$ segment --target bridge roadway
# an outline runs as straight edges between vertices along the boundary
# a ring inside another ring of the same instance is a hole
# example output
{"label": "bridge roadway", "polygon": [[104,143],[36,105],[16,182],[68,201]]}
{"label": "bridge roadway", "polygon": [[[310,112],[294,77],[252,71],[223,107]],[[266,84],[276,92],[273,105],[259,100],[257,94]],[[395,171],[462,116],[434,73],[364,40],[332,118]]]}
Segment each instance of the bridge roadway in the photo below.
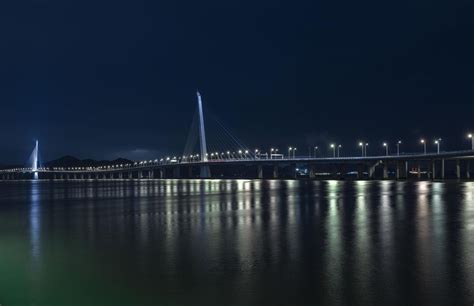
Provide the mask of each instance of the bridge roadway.
{"label": "bridge roadway", "polygon": [[209,167],[212,176],[204,178],[221,178],[225,177],[240,178],[295,178],[299,177],[341,179],[348,177],[363,179],[406,179],[410,178],[427,179],[445,179],[447,166],[452,169],[448,176],[459,179],[471,179],[470,161],[474,158],[474,150],[465,150],[436,153],[391,155],[359,157],[334,157],[316,158],[302,157],[275,159],[244,158],[238,159],[213,159],[206,162],[196,161],[179,161],[175,162],[165,161],[161,162],[157,161],[147,162],[125,166],[80,167],[62,168],[39,168],[36,172],[29,168],[21,168],[0,170],[0,180],[16,180],[31,179],[34,172],[38,173],[40,179],[63,179],[67,180],[80,179],[131,179],[200,178],[199,171],[200,167]]}

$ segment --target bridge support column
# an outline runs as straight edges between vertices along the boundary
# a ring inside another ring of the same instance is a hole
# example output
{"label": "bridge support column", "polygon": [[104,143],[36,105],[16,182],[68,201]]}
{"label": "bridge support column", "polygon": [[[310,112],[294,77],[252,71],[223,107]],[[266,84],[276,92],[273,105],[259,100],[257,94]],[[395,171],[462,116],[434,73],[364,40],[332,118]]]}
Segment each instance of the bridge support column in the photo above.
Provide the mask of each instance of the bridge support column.
{"label": "bridge support column", "polygon": [[149,170],[149,174],[148,175],[149,179],[154,179],[154,171],[153,170]]}
{"label": "bridge support column", "polygon": [[121,179],[123,179],[123,173],[121,172],[118,173],[118,178]]}
{"label": "bridge support column", "polygon": [[387,162],[384,162],[383,165],[383,179],[388,179],[388,166]]}
{"label": "bridge support column", "polygon": [[432,160],[432,179],[435,180],[436,178],[436,167],[435,160]]}
{"label": "bridge support column", "polygon": [[178,179],[181,177],[180,168],[180,166],[176,166],[173,170],[173,178]]}
{"label": "bridge support column", "polygon": [[275,179],[279,178],[278,177],[278,167],[279,166],[275,165],[273,167],[273,176],[271,176]]}
{"label": "bridge support column", "polygon": [[128,173],[128,179],[133,179],[133,172],[131,171],[129,172]]}
{"label": "bridge support column", "polygon": [[297,177],[297,173],[296,168],[297,167],[296,163],[295,163],[291,165],[292,177],[294,179],[298,178]]}
{"label": "bridge support column", "polygon": [[460,163],[460,161],[458,158],[456,161],[456,175],[457,179],[461,179]]}
{"label": "bridge support column", "polygon": [[409,177],[409,166],[408,161],[405,161],[404,166],[405,174],[405,178],[408,179]]}
{"label": "bridge support column", "polygon": [[164,179],[165,177],[165,170],[164,168],[160,168],[159,171],[159,173],[160,179]]}
{"label": "bridge support column", "polygon": [[471,161],[467,160],[466,165],[466,178],[469,179],[470,179],[470,162]]}
{"label": "bridge support column", "polygon": [[142,179],[143,178],[143,174],[142,171],[138,171],[138,179]]}
{"label": "bridge support column", "polygon": [[309,165],[309,178],[311,179],[315,179],[315,166],[313,165]]}
{"label": "bridge support column", "polygon": [[441,177],[444,181],[445,177],[445,161],[443,158],[441,161]]}
{"label": "bridge support column", "polygon": [[374,179],[375,171],[375,169],[378,163],[376,163],[376,164],[372,166],[370,164],[369,166],[368,173],[369,179]]}
{"label": "bridge support column", "polygon": [[208,165],[203,165],[201,166],[200,167],[200,178],[211,178],[211,174],[210,169]]}
{"label": "bridge support column", "polygon": [[365,166],[366,165],[360,164],[358,165],[357,166],[357,171],[356,169],[357,175],[357,179],[361,179],[363,178],[363,174]]}
{"label": "bridge support column", "polygon": [[263,179],[263,167],[260,165],[258,165],[257,168],[257,175],[258,179]]}
{"label": "bridge support column", "polygon": [[417,175],[418,179],[421,179],[421,167],[420,162],[418,162],[417,171]]}

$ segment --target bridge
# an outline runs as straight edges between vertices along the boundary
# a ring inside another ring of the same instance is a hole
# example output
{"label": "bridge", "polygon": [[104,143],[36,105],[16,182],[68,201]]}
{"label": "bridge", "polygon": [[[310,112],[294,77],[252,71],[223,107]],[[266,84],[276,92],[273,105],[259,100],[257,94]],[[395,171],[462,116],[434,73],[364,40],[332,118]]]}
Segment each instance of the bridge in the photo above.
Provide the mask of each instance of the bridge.
{"label": "bridge", "polygon": [[263,153],[258,150],[251,151],[234,138],[236,145],[233,150],[220,150],[210,153],[207,146],[202,98],[199,92],[197,92],[199,144],[200,152],[196,154],[191,154],[123,164],[85,167],[40,167],[39,162],[39,145],[37,141],[29,160],[29,165],[25,167],[0,170],[0,180],[28,180],[32,179],[65,180],[163,179],[199,178],[203,179],[214,178],[269,178],[276,179],[280,178],[337,179],[438,179],[442,180],[447,178],[464,179],[471,179],[470,163],[474,158],[474,137],[471,150],[440,152],[439,147],[439,139],[436,143],[438,147],[437,153],[426,153],[426,143],[424,153],[400,154],[398,149],[396,155],[390,155],[386,143],[386,155],[368,156],[364,150],[365,144],[361,143],[362,155],[358,157],[339,157],[339,150],[336,157],[336,145],[330,145],[334,152],[333,157],[306,157],[296,156],[296,148],[289,148],[286,156],[273,149],[268,153]]}

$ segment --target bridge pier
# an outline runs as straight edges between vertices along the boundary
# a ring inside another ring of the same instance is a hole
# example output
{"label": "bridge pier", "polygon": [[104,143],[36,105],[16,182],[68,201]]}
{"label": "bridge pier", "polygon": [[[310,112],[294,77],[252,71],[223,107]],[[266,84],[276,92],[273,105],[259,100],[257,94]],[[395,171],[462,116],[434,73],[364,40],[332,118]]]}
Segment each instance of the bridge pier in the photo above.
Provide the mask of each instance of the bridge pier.
{"label": "bridge pier", "polygon": [[260,165],[258,165],[257,168],[257,175],[258,179],[263,179],[263,167]]}
{"label": "bridge pier", "polygon": [[456,161],[456,176],[458,180],[461,179],[460,163],[460,161],[458,158]]}
{"label": "bridge pier", "polygon": [[376,163],[375,164],[371,166],[370,164],[369,166],[368,173],[369,179],[374,179],[375,170],[378,164],[378,162]]}
{"label": "bridge pier", "polygon": [[296,179],[297,177],[297,173],[296,169],[297,165],[296,163],[292,163],[290,169],[291,167],[291,175],[293,179]]}
{"label": "bridge pier", "polygon": [[421,167],[420,162],[418,162],[417,169],[417,175],[418,179],[421,179]]}
{"label": "bridge pier", "polygon": [[173,178],[175,179],[179,179],[181,177],[180,168],[179,166],[175,166],[177,167],[173,168]]}
{"label": "bridge pier", "polygon": [[389,163],[385,162],[383,164],[383,179],[388,179],[388,164]]}
{"label": "bridge pier", "polygon": [[277,179],[278,177],[278,170],[279,170],[277,165],[273,166],[273,176],[272,174],[273,179]]}
{"label": "bridge pier", "polygon": [[200,166],[200,178],[211,178],[211,174],[209,165],[204,165]]}
{"label": "bridge pier", "polygon": [[133,179],[133,172],[131,171],[129,172],[128,173],[128,179]]}
{"label": "bridge pier", "polygon": [[149,179],[154,179],[154,171],[153,170],[149,170],[149,174],[148,175]]}
{"label": "bridge pier", "polygon": [[436,167],[435,160],[432,160],[432,180],[435,180],[436,178]]}
{"label": "bridge pier", "polygon": [[118,173],[118,178],[121,179],[123,179],[123,173],[121,172]]}
{"label": "bridge pier", "polygon": [[315,179],[315,165],[309,165],[309,178],[311,179]]}
{"label": "bridge pier", "polygon": [[143,174],[142,171],[138,171],[138,179],[142,179],[143,178]]}
{"label": "bridge pier", "polygon": [[405,179],[408,180],[409,178],[409,164],[407,159],[404,163]]}
{"label": "bridge pier", "polygon": [[466,178],[469,179],[470,179],[470,162],[471,161],[467,160],[466,165]]}
{"label": "bridge pier", "polygon": [[445,161],[444,157],[441,161],[441,177],[444,181],[445,177]]}

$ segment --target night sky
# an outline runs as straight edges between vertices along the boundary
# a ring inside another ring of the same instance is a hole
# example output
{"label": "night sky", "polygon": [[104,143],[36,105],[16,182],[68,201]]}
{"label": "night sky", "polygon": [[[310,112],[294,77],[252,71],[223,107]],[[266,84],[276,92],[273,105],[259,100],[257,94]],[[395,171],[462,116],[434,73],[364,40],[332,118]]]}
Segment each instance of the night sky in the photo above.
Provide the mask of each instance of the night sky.
{"label": "night sky", "polygon": [[308,146],[318,145],[326,155],[330,142],[342,143],[344,154],[358,154],[358,140],[365,139],[371,144],[369,154],[383,153],[382,142],[402,139],[406,151],[420,150],[420,136],[430,140],[429,150],[434,150],[433,137],[443,137],[443,149],[469,149],[466,132],[474,128],[473,84],[474,58],[474,22],[472,1],[401,0],[397,1],[277,1],[171,1],[96,1],[3,1],[0,5],[0,163],[21,163],[27,160],[36,138],[40,140],[42,158],[47,161],[68,154],[83,158],[110,159],[121,157],[140,159],[182,153],[196,106],[195,90],[200,89],[207,107],[247,146],[260,148],[296,146],[306,155]]}

